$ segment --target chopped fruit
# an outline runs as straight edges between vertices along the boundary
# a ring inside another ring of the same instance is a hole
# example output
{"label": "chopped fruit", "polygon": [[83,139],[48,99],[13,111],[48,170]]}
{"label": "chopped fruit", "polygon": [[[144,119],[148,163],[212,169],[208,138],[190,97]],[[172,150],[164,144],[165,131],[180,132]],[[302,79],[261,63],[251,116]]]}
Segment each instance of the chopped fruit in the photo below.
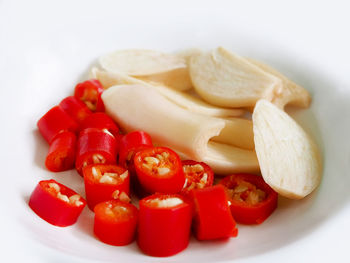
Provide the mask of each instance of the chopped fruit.
{"label": "chopped fruit", "polygon": [[92,211],[96,204],[105,201],[113,199],[126,200],[125,194],[128,198],[130,191],[130,178],[128,172],[125,168],[116,165],[98,164],[93,164],[83,168],[86,197],[88,206]]}
{"label": "chopped fruit", "polygon": [[238,232],[234,218],[232,217],[225,192],[225,188],[221,185],[216,185],[200,189],[196,189],[191,192],[192,197],[195,208],[194,225],[194,229],[195,235],[198,240],[204,240],[223,239],[237,236]]}
{"label": "chopped fruit", "polygon": [[164,147],[155,147],[142,150],[137,153],[134,158],[134,163],[137,177],[141,185],[146,192],[151,193],[159,192],[160,193],[175,193],[179,192],[182,188],[184,184],[185,180],[184,174],[182,168],[181,161],[179,157],[175,152],[168,148]]}
{"label": "chopped fruit", "polygon": [[45,165],[47,169],[53,172],[58,172],[68,170],[74,168],[75,156],[76,136],[73,132],[66,131],[57,135],[54,139],[50,145],[49,151],[46,157],[45,161]]}
{"label": "chopped fruit", "polygon": [[61,107],[56,106],[51,109],[43,116],[40,119],[37,123],[38,128],[41,134],[50,145],[54,139],[55,139],[57,135],[65,131],[70,131],[74,133],[78,130],[78,126],[77,122],[72,119]]}
{"label": "chopped fruit", "polygon": [[79,173],[82,174],[82,168],[83,168],[91,164],[116,164],[117,146],[117,141],[115,137],[99,129],[95,128],[88,128],[83,130],[80,134],[78,138],[77,147],[76,168]]}
{"label": "chopped fruit", "polygon": [[231,213],[237,222],[245,224],[261,224],[266,218],[270,216],[277,206],[277,202],[278,196],[276,192],[264,182],[263,178],[260,176],[248,174],[235,174],[223,178],[219,183],[225,187],[230,204]]}
{"label": "chopped fruit", "polygon": [[109,200],[111,201],[102,202],[95,206],[94,210],[95,214],[94,225],[94,232],[97,237],[103,242],[111,245],[120,246],[126,245],[130,243],[134,240],[135,236],[137,223],[138,219],[138,212],[137,208],[133,205],[128,203],[115,200]]}
{"label": "chopped fruit", "polygon": [[139,203],[140,208],[139,215],[138,238],[138,244],[140,248],[145,254],[153,256],[162,257],[170,256],[178,253],[185,249],[189,242],[190,232],[192,217],[192,208],[190,204],[186,202],[184,198],[180,195],[155,194],[142,199]]}
{"label": "chopped fruit", "polygon": [[87,105],[86,106],[93,112],[98,111],[104,111],[104,107],[103,102],[101,98],[101,95],[104,90],[103,86],[101,84],[98,80],[94,79],[93,79],[76,84],[74,96],[79,100],[80,100]]}
{"label": "chopped fruit", "polygon": [[265,197],[266,197],[266,193],[260,189],[258,189],[255,185],[248,182],[243,179],[238,179],[234,188],[227,190],[227,192],[229,195],[230,199],[237,200],[244,202],[245,202],[250,205],[255,205],[260,202],[264,201]]}
{"label": "chopped fruit", "polygon": [[48,180],[44,181],[40,181],[35,189],[31,195],[29,202],[29,205],[36,214],[49,223],[58,226],[68,226],[74,224],[85,206],[86,202],[82,197],[72,190],[65,186],[59,183],[54,180]]}
{"label": "chopped fruit", "polygon": [[183,169],[184,174],[186,179],[182,189],[181,192],[183,194],[187,194],[193,189],[199,189],[207,187],[212,185],[213,183],[214,178],[214,174],[212,170],[208,165],[203,162],[199,162],[191,160],[184,160],[186,161],[182,161]]}
{"label": "chopped fruit", "polygon": [[152,206],[161,207],[174,207],[178,205],[183,203],[183,200],[177,197],[170,197],[165,199],[154,198],[156,199],[151,199],[147,200]]}
{"label": "chopped fruit", "polygon": [[105,113],[101,112],[97,112],[90,115],[84,120],[80,126],[80,130],[83,130],[89,128],[95,128],[100,129],[107,133],[112,134],[116,138],[118,134],[119,136],[119,128],[112,118],[110,117]]}
{"label": "chopped fruit", "polygon": [[143,158],[143,160],[142,167],[143,167],[148,170],[150,170],[154,173],[158,173],[160,175],[164,175],[170,172],[172,165],[169,161],[168,159],[169,157],[169,153],[165,152],[160,153],[162,154],[157,154],[154,156],[147,156]]}
{"label": "chopped fruit", "polygon": [[119,160],[119,164],[123,167],[128,169],[132,176],[135,174],[135,170],[133,162],[134,156],[138,151],[143,149],[145,148],[152,147],[152,140],[150,136],[150,135],[145,132],[141,131],[135,131],[127,134],[122,137],[120,141]]}
{"label": "chopped fruit", "polygon": [[69,116],[79,124],[81,124],[88,116],[92,114],[92,113],[86,105],[82,102],[73,96],[69,96],[62,100],[59,105]]}

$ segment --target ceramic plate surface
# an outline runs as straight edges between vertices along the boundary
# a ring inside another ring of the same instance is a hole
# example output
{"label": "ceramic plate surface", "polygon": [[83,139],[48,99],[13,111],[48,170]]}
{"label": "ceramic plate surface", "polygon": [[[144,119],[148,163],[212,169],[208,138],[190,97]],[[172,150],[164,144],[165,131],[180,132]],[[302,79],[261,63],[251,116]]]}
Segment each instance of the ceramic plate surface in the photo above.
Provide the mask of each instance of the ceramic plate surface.
{"label": "ceramic plate surface", "polygon": [[[0,244],[2,256],[8,262],[201,262],[303,262],[309,260],[346,262],[350,234],[349,177],[350,163],[350,60],[348,27],[350,23],[347,2],[326,1],[256,1],[43,1],[0,1],[1,137],[1,187]],[[171,52],[190,47],[213,48],[221,45],[241,55],[251,57],[271,65],[310,91],[314,100],[309,110],[287,109],[290,114],[314,137],[323,153],[324,171],[322,185],[312,194],[299,202],[280,198],[278,210],[260,226],[239,226],[239,236],[226,242],[199,242],[192,238],[188,249],[173,257],[162,259],[145,256],[139,251],[135,243],[125,247],[108,246],[98,241],[92,234],[93,214],[86,208],[75,225],[65,228],[54,227],[36,216],[27,205],[29,196],[39,180],[53,178],[83,194],[82,179],[74,170],[55,174],[47,171],[43,166],[48,146],[37,131],[36,122],[48,109],[73,92],[76,83],[85,79],[90,66],[95,64],[99,56],[116,49],[131,48],[147,48]]]}

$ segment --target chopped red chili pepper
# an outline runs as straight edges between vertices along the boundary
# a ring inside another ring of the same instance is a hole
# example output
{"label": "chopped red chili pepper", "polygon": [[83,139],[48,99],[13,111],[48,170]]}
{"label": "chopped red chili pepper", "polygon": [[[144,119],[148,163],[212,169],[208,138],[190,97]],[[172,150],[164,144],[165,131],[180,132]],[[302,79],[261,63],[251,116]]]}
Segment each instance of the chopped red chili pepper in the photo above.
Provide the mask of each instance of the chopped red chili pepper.
{"label": "chopped red chili pepper", "polygon": [[79,124],[80,124],[92,113],[83,102],[79,100],[73,96],[69,96],[62,100],[59,105],[65,112]]}
{"label": "chopped red chili pepper", "polygon": [[123,246],[128,244],[132,242],[135,238],[135,236],[138,218],[138,211],[136,207],[132,204],[114,200],[103,202],[96,205],[94,209],[95,214],[94,225],[94,232],[97,237],[103,242],[112,245],[119,246]]}
{"label": "chopped red chili pepper", "polygon": [[185,183],[182,190],[181,191],[182,194],[189,194],[189,192],[193,189],[199,189],[207,187],[213,185],[214,175],[214,173],[210,166],[203,162],[199,162],[192,160],[184,160],[186,161],[182,161],[183,170],[185,175]]}
{"label": "chopped red chili pepper", "polygon": [[176,193],[180,192],[183,186],[185,181],[185,177],[183,172],[180,158],[175,152],[168,148],[164,147],[154,147],[152,148],[148,148],[137,152],[134,158],[134,163],[137,177],[141,185],[147,192],[152,193],[158,192],[161,193]]}
{"label": "chopped red chili pepper", "polygon": [[195,236],[199,240],[205,240],[222,239],[237,236],[238,232],[235,221],[231,214],[224,188],[222,185],[216,185],[214,186],[208,187],[201,189],[195,189],[191,191],[195,208],[194,225]]}
{"label": "chopped red chili pepper", "polygon": [[122,137],[120,141],[119,160],[119,164],[129,170],[131,174],[135,172],[133,161],[134,155],[140,150],[151,147],[153,146],[151,136],[145,132],[141,131],[135,131],[127,134]]}
{"label": "chopped red chili pepper", "polygon": [[93,128],[89,128],[82,131],[79,135],[77,145],[76,168],[79,173],[82,174],[82,168],[88,165],[93,164],[101,163],[110,164],[116,164],[116,157],[117,141],[115,137],[108,132],[99,129]]}
{"label": "chopped red chili pepper", "polygon": [[223,178],[219,183],[225,187],[230,204],[231,213],[237,222],[245,224],[259,224],[261,223],[270,216],[277,206],[278,195],[271,187],[266,184],[261,176],[249,174],[235,174]]}
{"label": "chopped red chili pepper", "polygon": [[63,109],[58,106],[56,106],[51,109],[43,116],[40,119],[37,123],[38,128],[41,134],[48,143],[50,144],[57,135],[62,132],[66,131],[70,131],[74,133],[78,131],[78,125]]}
{"label": "chopped red chili pepper", "polygon": [[58,172],[68,170],[74,168],[75,157],[76,135],[71,132],[63,132],[58,134],[52,142],[49,149],[45,162],[47,169],[54,172]]}
{"label": "chopped red chili pepper", "polygon": [[45,181],[40,181],[31,195],[29,202],[29,205],[34,212],[44,220],[51,224],[58,226],[68,226],[74,224],[77,220],[82,211],[86,204],[85,200],[73,190],[59,183],[54,180],[43,180]]}
{"label": "chopped red chili pepper", "polygon": [[120,143],[118,164],[123,167],[128,169],[130,175],[132,190],[141,198],[148,194],[143,190],[138,181],[136,174],[133,160],[136,153],[141,150],[147,148],[153,147],[151,136],[145,132],[141,131],[135,131],[127,134],[121,137]]}
{"label": "chopped red chili pepper", "polygon": [[154,194],[139,201],[140,210],[139,215],[138,237],[137,242],[140,248],[144,253],[152,256],[163,257],[170,256],[180,252],[188,246],[189,241],[192,216],[192,208],[190,204],[186,202],[183,196],[179,195]]}
{"label": "chopped red chili pepper", "polygon": [[83,170],[86,197],[87,203],[90,209],[93,210],[96,204],[113,199],[125,200],[129,201],[130,187],[130,178],[127,170],[126,169],[116,165],[98,164],[94,164],[92,165],[86,166]]}
{"label": "chopped red chili pepper", "polygon": [[92,79],[76,84],[74,96],[78,99],[85,103],[85,104],[90,110],[94,112],[97,111],[104,111],[104,106],[103,101],[101,98],[101,94],[103,93],[104,89],[102,85],[98,80],[94,79]]}
{"label": "chopped red chili pepper", "polygon": [[98,112],[90,115],[82,122],[80,126],[81,130],[83,130],[87,128],[92,128],[105,129],[115,136],[115,137],[119,135],[119,129],[115,122],[106,114],[102,112]]}

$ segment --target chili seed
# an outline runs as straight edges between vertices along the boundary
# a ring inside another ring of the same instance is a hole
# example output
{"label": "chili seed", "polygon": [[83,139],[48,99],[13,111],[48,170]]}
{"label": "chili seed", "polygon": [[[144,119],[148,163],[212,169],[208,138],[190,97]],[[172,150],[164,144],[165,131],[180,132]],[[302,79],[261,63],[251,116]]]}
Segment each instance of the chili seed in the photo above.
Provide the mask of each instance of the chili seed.
{"label": "chili seed", "polygon": [[60,192],[60,186],[58,184],[54,183],[50,183],[47,185],[51,188],[55,189],[56,192]]}
{"label": "chili seed", "polygon": [[68,203],[70,202],[70,201],[67,195],[64,195],[59,192],[58,191],[57,198],[58,198]]}
{"label": "chili seed", "polygon": [[159,175],[164,175],[170,172],[170,169],[166,167],[161,167],[157,168],[157,170]]}
{"label": "chili seed", "polygon": [[92,157],[93,161],[93,163],[97,164],[98,163],[105,163],[105,159],[102,155],[98,154],[94,154]]}
{"label": "chili seed", "polygon": [[119,194],[119,200],[125,202],[130,202],[131,200],[128,195],[124,192],[121,192],[120,196]]}
{"label": "chili seed", "polygon": [[128,176],[128,172],[127,169],[124,173],[119,176],[122,180],[125,180]]}
{"label": "chili seed", "polygon": [[112,194],[112,198],[114,199],[118,199],[119,195],[120,190],[119,192],[119,190],[115,190]]}
{"label": "chili seed", "polygon": [[104,175],[100,178],[99,182],[102,183],[112,184],[116,183],[116,179],[108,175]]}
{"label": "chili seed", "polygon": [[144,158],[144,162],[145,161],[150,164],[154,164],[158,165],[160,161],[158,158],[152,157],[147,156],[147,157]]}
{"label": "chili seed", "polygon": [[95,167],[92,167],[92,173],[94,177],[98,177],[99,175],[99,173]]}

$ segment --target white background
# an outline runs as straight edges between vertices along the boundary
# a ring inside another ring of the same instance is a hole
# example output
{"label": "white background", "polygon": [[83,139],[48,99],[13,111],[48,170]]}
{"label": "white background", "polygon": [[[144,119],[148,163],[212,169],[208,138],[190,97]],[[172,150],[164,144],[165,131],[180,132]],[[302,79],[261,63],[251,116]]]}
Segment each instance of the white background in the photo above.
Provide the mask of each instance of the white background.
{"label": "white background", "polygon": [[[350,227],[349,185],[350,153],[350,32],[349,1],[149,1],[0,1],[0,36],[1,140],[0,237],[1,262],[87,262],[87,258],[128,262],[224,261],[241,262],[304,262],[312,260],[348,262]],[[299,203],[282,200],[280,208],[269,221],[256,228],[242,227],[238,239],[225,244],[200,244],[194,240],[184,254],[166,259],[156,259],[142,256],[134,245],[127,248],[116,248],[103,245],[91,237],[91,213],[84,211],[82,222],[70,228],[60,229],[52,227],[33,215],[26,203],[37,182],[42,179],[54,178],[68,184],[77,190],[82,190],[79,179],[73,171],[55,175],[46,171],[43,167],[47,146],[36,130],[36,121],[50,108],[72,92],[75,83],[85,78],[88,69],[100,55],[115,49],[139,47],[173,51],[188,47],[212,48],[219,45],[226,46],[240,54],[263,60],[272,65],[310,90],[314,99],[312,108],[304,113],[296,112],[295,116],[316,139],[324,152],[325,164],[325,173],[320,189],[307,200]]]}

